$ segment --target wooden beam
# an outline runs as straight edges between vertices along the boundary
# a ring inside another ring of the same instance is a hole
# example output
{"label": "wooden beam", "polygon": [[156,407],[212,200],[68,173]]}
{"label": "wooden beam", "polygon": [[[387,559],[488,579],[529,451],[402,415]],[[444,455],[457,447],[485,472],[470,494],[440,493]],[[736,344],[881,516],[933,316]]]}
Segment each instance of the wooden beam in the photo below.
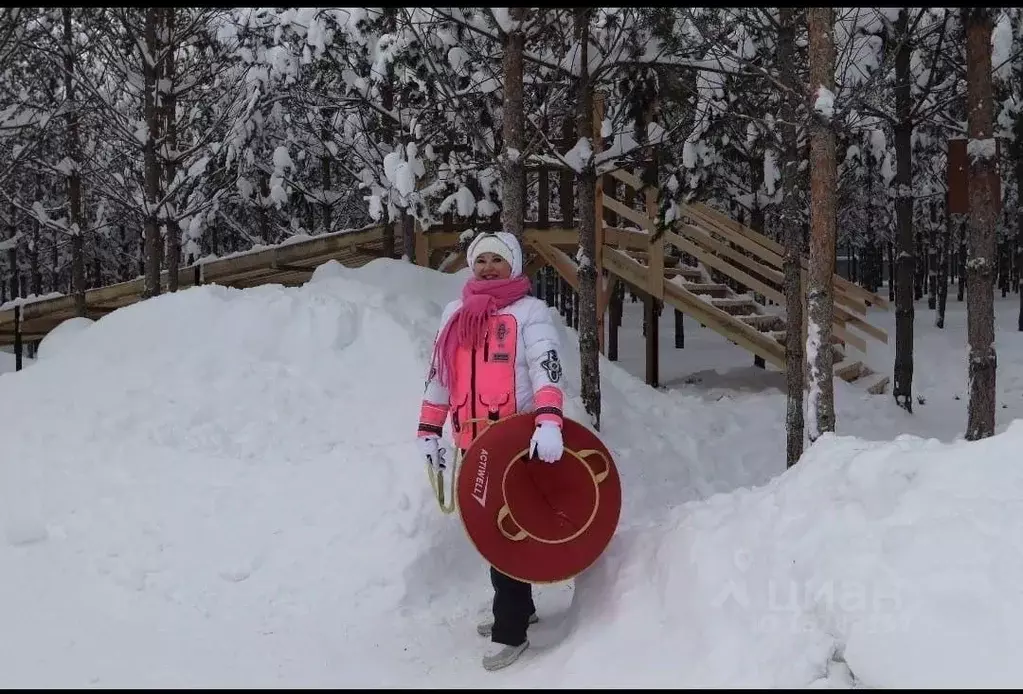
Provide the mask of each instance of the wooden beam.
{"label": "wooden beam", "polygon": [[[381,237],[383,227],[376,226],[354,231],[346,231],[313,237],[307,240],[215,260],[198,263],[183,267],[180,272],[180,285],[182,289],[195,285],[195,272],[200,266],[205,282],[223,284],[225,278],[234,279],[262,272],[276,262],[278,266],[303,262],[312,257],[320,257],[326,260],[351,250],[355,246],[377,240]],[[139,277],[132,280],[85,291],[87,305],[105,304],[126,297],[135,297],[130,303],[138,298],[144,289],[144,277]],[[23,320],[27,320],[59,314],[74,310],[74,296],[68,295],[26,303],[23,308]],[[0,311],[0,325],[13,322],[13,311]],[[164,270],[161,274],[161,287],[166,287],[168,273]]]}
{"label": "wooden beam", "polygon": [[618,279],[613,274],[609,274],[607,278],[606,284],[597,306],[598,315],[603,316],[607,309],[614,292],[617,290]]}
{"label": "wooden beam", "polygon": [[459,250],[459,251],[450,253],[439,265],[438,270],[449,274],[457,272],[464,268],[468,267],[465,251]]}
{"label": "wooden beam", "polygon": [[625,169],[615,169],[607,173],[607,174],[628,186],[638,193],[642,191],[646,187],[641,178]]}
{"label": "wooden beam", "polygon": [[537,254],[528,263],[523,271],[524,276],[531,276],[547,265],[546,259],[542,255]]}
{"label": "wooden beam", "polygon": [[609,196],[603,196],[603,202],[604,206],[646,231],[652,233],[656,232],[656,225],[652,223],[645,213],[634,210],[631,208]]}
{"label": "wooden beam", "polygon": [[534,237],[530,242],[531,246],[544,258],[575,291],[579,291],[578,266],[574,260],[559,249],[552,246],[544,240]]}
{"label": "wooden beam", "polygon": [[417,265],[424,267],[430,267],[431,244],[431,240],[428,235],[422,228],[418,220],[414,222],[415,250],[415,261]]}
{"label": "wooden beam", "polygon": [[605,245],[612,245],[622,249],[645,251],[649,246],[649,236],[651,235],[646,232],[614,227],[604,227],[605,241]]}
{"label": "wooden beam", "polygon": [[360,230],[321,235],[299,242],[289,243],[232,257],[204,262],[203,275],[207,283],[216,282],[223,276],[234,276],[247,271],[262,268],[271,267],[273,263],[281,264],[300,263],[311,257],[329,257],[347,252],[358,252],[357,248],[365,243],[382,240],[383,226],[378,225]]}
{"label": "wooden beam", "polygon": [[524,240],[530,242],[535,239],[539,239],[551,246],[557,247],[562,246],[566,247],[577,246],[579,237],[577,229],[557,228],[541,229],[531,228],[527,228],[524,233]]}
{"label": "wooden beam", "polygon": [[[542,229],[528,226],[524,229],[523,241],[528,241],[535,237],[541,237],[553,246],[568,246],[578,244],[578,233],[575,229],[560,227]],[[461,244],[461,237],[463,232],[426,232],[431,250],[454,248]]]}

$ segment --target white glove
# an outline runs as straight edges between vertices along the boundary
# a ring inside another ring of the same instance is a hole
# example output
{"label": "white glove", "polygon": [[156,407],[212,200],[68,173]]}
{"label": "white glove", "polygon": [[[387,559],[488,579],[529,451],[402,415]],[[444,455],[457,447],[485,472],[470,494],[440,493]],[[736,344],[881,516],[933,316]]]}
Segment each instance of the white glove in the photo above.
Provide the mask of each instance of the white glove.
{"label": "white glove", "polygon": [[537,426],[531,439],[530,458],[537,452],[541,460],[548,463],[554,463],[560,460],[564,452],[561,428],[551,422],[543,422]]}
{"label": "white glove", "polygon": [[429,435],[416,438],[422,455],[435,472],[446,468],[445,457],[445,450],[440,444],[439,437],[435,435]]}

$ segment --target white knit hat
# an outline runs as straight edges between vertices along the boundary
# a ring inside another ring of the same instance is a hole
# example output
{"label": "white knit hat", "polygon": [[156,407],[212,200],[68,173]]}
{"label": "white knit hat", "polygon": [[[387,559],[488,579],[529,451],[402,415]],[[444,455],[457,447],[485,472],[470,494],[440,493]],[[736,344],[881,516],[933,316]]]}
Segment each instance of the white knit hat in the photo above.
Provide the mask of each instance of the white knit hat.
{"label": "white knit hat", "polygon": [[511,277],[516,277],[522,273],[522,252],[520,244],[513,234],[506,232],[497,232],[495,233],[484,233],[476,236],[470,244],[466,253],[469,266],[471,268],[479,256],[484,253],[492,253],[506,260],[511,266]]}

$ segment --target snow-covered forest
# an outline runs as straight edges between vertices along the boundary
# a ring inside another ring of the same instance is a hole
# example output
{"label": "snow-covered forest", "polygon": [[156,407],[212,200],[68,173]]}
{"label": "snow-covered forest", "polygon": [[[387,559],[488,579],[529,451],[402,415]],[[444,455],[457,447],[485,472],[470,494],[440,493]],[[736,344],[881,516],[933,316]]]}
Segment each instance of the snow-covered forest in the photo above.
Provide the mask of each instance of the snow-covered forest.
{"label": "snow-covered forest", "polygon": [[[837,271],[875,292],[886,287],[898,313],[894,397],[911,410],[914,302],[925,299],[940,326],[948,294],[962,302],[969,268],[992,280],[1002,295],[1019,290],[1023,260],[1023,218],[1016,213],[1023,183],[1023,110],[1022,12],[1017,8],[830,8],[826,38],[833,49],[818,84],[811,84],[811,12],[781,8],[350,8],[346,9],[184,8],[67,8],[5,8],[0,16],[0,221],[1,303],[9,298],[71,293],[145,275],[149,293],[160,292],[158,274],[185,264],[295,237],[383,223],[390,229],[428,228],[448,217],[511,228],[536,211],[536,187],[517,186],[525,167],[540,164],[578,176],[577,215],[584,229],[594,182],[606,170],[657,160],[643,171],[661,187],[661,221],[674,220],[680,201],[700,200],[790,246],[809,252],[813,131],[833,148],[834,241]],[[1001,194],[971,217],[967,188],[949,188],[949,180],[984,180],[992,168]],[[968,244],[975,216],[984,228],[991,213],[995,247],[971,266]],[[986,63],[968,35],[990,47],[987,92],[970,92],[970,69]],[[595,99],[603,106],[598,142],[591,122]],[[991,126],[968,117],[970,95]]]}
{"label": "snow-covered forest", "polygon": [[[1,685],[12,687],[450,687],[1017,687],[1023,683],[1023,467],[1023,8],[661,8],[0,8],[0,565]],[[621,504],[612,539],[592,565],[569,581],[538,585],[523,658],[499,673],[483,670],[480,656],[493,645],[496,576],[464,524],[466,504],[432,486],[441,441],[418,438],[433,359],[456,298],[475,293],[471,231],[508,230],[508,261],[534,280],[485,285],[476,296],[518,284],[524,312],[508,304],[511,350],[464,350],[471,376],[450,389],[439,428],[450,456],[446,490],[481,480],[508,546],[567,544],[592,528],[599,509]],[[565,480],[532,511],[505,488],[512,461],[455,451],[455,427],[495,422],[476,406],[551,414],[591,427],[600,447],[562,438]],[[508,388],[477,391],[477,354],[508,369]],[[559,406],[521,399],[540,359]],[[569,539],[548,539],[531,524],[547,517],[575,530]]]}

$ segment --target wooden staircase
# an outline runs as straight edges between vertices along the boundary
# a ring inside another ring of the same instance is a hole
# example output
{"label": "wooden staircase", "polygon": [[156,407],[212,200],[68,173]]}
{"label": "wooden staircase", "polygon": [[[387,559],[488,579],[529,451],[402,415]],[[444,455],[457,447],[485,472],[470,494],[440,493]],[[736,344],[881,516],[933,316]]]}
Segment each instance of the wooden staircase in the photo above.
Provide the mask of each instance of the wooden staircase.
{"label": "wooden staircase", "polygon": [[[602,268],[631,285],[667,303],[782,370],[786,366],[784,345],[788,328],[784,317],[772,312],[754,298],[752,291],[784,307],[782,246],[701,203],[685,204],[682,217],[663,230],[655,224],[656,195],[630,172],[619,170],[610,175],[645,195],[630,196],[646,208],[638,211],[604,194],[598,202],[632,225],[613,227],[604,224],[600,231]],[[832,336],[834,375],[873,394],[884,393],[890,378],[885,374],[875,372],[860,360],[846,355],[847,346],[866,353],[868,338],[887,343],[887,333],[866,321],[869,305],[887,309],[888,301],[834,274],[835,303]],[[739,294],[722,277],[747,289],[747,293]],[[683,264],[671,251],[679,252],[693,264]],[[806,283],[807,261],[803,259],[803,279]]]}

